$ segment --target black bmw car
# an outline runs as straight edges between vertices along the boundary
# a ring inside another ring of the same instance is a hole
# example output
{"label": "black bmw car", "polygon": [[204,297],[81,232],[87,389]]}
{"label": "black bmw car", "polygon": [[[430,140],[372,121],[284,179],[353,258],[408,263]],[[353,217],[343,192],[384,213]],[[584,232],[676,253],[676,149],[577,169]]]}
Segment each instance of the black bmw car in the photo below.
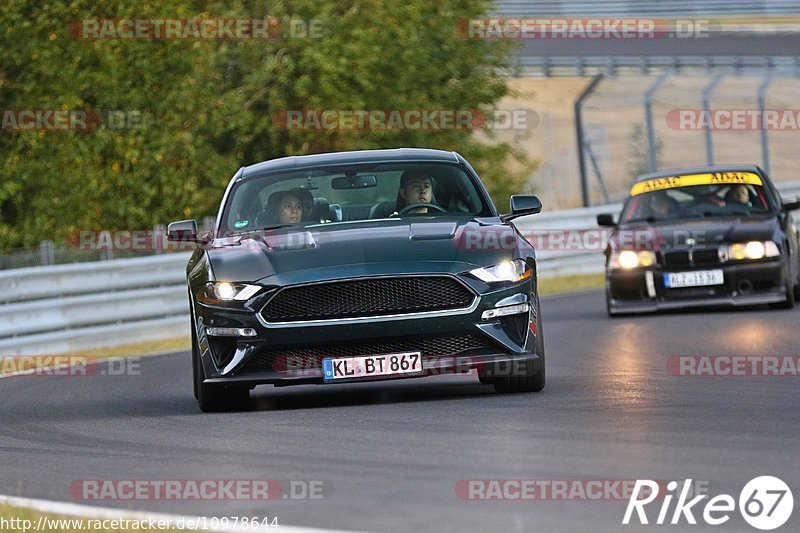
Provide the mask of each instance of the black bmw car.
{"label": "black bmw car", "polygon": [[223,198],[213,234],[199,235],[194,220],[174,222],[168,227],[168,239],[200,243],[186,267],[192,326],[194,390],[202,411],[216,411],[240,406],[255,385],[330,384],[476,371],[481,381],[501,392],[540,391],[545,385],[545,359],[534,250],[510,222],[515,217],[540,212],[542,203],[534,196],[512,196],[510,213],[501,217],[473,168],[457,153],[423,149],[397,149],[324,154],[277,159],[241,168],[231,180]]}
{"label": "black bmw car", "polygon": [[800,264],[798,260],[798,231],[790,211],[800,208],[799,200],[784,201],[763,170],[755,166],[709,167],[648,174],[637,179],[616,223],[611,214],[598,215],[598,225],[614,228],[606,251],[607,306],[609,314],[635,313],[700,306],[733,306],[767,304],[775,307],[792,308],[800,294]]}

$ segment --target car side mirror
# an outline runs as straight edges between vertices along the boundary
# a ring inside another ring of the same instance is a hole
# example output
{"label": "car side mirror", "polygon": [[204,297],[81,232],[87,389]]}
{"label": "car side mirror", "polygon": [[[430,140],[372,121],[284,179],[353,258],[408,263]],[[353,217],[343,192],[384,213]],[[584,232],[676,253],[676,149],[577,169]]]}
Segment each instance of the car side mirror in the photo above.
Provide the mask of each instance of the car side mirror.
{"label": "car side mirror", "polygon": [[782,204],[782,209],[785,211],[791,211],[795,210],[800,209],[800,198],[792,198],[794,199],[784,201]]}
{"label": "car side mirror", "polygon": [[171,222],[168,226],[167,231],[167,240],[177,242],[198,242],[198,230],[197,223],[194,219]]}
{"label": "car side mirror", "polygon": [[602,227],[612,227],[616,226],[613,214],[605,213],[603,214],[597,214],[597,224]]}
{"label": "car side mirror", "polygon": [[501,216],[504,221],[508,221],[518,217],[529,215],[537,214],[542,211],[542,204],[539,198],[534,195],[512,195],[510,199],[510,206],[511,214]]}

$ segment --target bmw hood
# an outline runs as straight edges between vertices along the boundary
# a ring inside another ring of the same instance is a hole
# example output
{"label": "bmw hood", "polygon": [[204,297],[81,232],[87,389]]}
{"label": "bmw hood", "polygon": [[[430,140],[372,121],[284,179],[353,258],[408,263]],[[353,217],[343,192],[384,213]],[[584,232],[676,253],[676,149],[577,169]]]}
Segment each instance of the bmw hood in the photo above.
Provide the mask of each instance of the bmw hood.
{"label": "bmw hood", "polygon": [[678,248],[689,246],[703,247],[757,240],[761,241],[775,239],[780,232],[780,228],[774,216],[733,217],[685,220],[650,224],[642,223],[622,225],[614,234],[612,240],[615,247],[625,247],[623,242],[651,243],[654,250]]}

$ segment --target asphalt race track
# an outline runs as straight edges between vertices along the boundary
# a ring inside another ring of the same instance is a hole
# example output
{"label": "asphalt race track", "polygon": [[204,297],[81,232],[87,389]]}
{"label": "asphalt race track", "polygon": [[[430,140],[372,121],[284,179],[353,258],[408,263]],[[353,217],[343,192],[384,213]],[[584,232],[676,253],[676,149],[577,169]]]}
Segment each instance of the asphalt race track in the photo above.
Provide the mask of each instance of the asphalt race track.
{"label": "asphalt race track", "polygon": [[[202,415],[192,397],[189,354],[182,353],[142,359],[141,375],[77,377],[16,377],[0,380],[3,467],[0,471],[0,494],[203,516],[277,516],[279,524],[360,531],[633,531],[650,528],[621,525],[626,500],[506,501],[465,501],[454,490],[459,480],[488,479],[587,480],[697,480],[706,484],[711,495],[731,494],[736,500],[746,481],[761,475],[777,475],[791,487],[800,487],[800,465],[795,457],[800,435],[800,377],[680,377],[666,371],[670,355],[798,355],[798,320],[800,312],[757,309],[715,312],[685,312],[645,317],[606,318],[602,293],[595,291],[546,299],[544,309],[548,367],[548,387],[540,394],[498,395],[471,375],[370,384],[255,389],[248,412]],[[323,482],[323,499],[282,499],[269,502],[227,501],[75,501],[68,492],[71,482],[84,479],[267,479]],[[737,514],[720,530],[755,531]],[[687,526],[666,526],[665,531],[707,531],[709,526]],[[781,531],[797,530],[798,512]],[[660,503],[647,514],[655,521]]]}

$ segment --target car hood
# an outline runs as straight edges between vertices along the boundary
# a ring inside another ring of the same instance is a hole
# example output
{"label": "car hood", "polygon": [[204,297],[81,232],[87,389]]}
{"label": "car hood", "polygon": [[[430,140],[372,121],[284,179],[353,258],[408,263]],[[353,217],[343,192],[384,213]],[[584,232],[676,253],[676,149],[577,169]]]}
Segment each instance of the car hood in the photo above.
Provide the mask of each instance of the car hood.
{"label": "car hood", "polygon": [[773,240],[781,230],[775,216],[769,215],[762,216],[736,217],[721,217],[662,222],[649,224],[645,222],[621,225],[611,238],[612,246],[624,248],[626,242],[650,243],[655,250],[663,249],[684,248],[690,245],[700,247],[718,245],[724,243],[746,242],[752,240]]}
{"label": "car hood", "polygon": [[512,256],[518,257],[517,248],[522,241],[512,227],[502,224],[499,219],[447,219],[416,220],[400,219],[312,225],[301,228],[286,228],[262,234],[247,234],[214,240],[206,249],[215,279],[266,283],[274,276],[279,276],[276,282],[287,283],[355,276],[423,272],[460,272],[475,266],[494,264]]}

